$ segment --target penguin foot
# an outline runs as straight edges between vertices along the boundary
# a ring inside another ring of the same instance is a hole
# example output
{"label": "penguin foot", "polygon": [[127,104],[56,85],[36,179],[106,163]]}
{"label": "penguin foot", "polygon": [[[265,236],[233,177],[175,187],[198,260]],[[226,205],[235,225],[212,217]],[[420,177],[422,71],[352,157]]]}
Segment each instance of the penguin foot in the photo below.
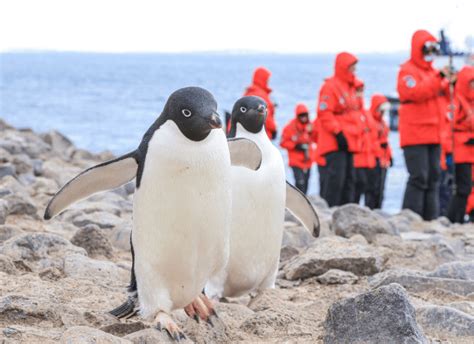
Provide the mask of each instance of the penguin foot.
{"label": "penguin foot", "polygon": [[159,312],[156,317],[155,320],[157,324],[156,327],[159,331],[165,330],[168,334],[174,341],[179,342],[183,339],[184,341],[186,338],[186,336],[174,321],[167,313],[163,312]]}
{"label": "penguin foot", "polygon": [[208,299],[206,295],[202,294],[195,298],[193,302],[184,308],[185,313],[199,323],[201,319],[202,320],[209,324],[213,328],[215,322],[218,317],[211,300]]}

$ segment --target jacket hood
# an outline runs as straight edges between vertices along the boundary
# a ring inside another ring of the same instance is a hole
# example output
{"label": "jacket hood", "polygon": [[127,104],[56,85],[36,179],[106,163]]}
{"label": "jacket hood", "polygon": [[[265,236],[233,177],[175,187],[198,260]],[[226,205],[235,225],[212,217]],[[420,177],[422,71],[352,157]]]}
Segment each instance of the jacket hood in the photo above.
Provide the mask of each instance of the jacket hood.
{"label": "jacket hood", "polygon": [[353,55],[347,52],[342,52],[337,55],[335,61],[335,76],[341,80],[347,83],[352,84],[354,83],[355,77],[354,73],[349,71],[349,67],[359,60]]}
{"label": "jacket hood", "polygon": [[360,79],[356,77],[354,80],[354,87],[357,89],[362,88],[366,87],[365,86],[364,82]]}
{"label": "jacket hood", "polygon": [[464,66],[458,74],[455,88],[456,94],[460,95],[470,101],[474,101],[474,90],[470,88],[469,84],[474,78],[474,67],[470,66]]}
{"label": "jacket hood", "polygon": [[421,68],[426,69],[430,69],[432,65],[432,62],[426,62],[423,57],[423,47],[426,42],[437,42],[436,38],[426,30],[418,30],[413,34],[411,44],[411,61]]}
{"label": "jacket hood", "polygon": [[380,94],[374,94],[371,99],[371,103],[370,112],[372,115],[374,119],[379,120],[382,118],[381,113],[377,111],[378,107],[382,104],[388,102],[388,100],[384,95]]}
{"label": "jacket hood", "polygon": [[299,114],[306,113],[309,115],[309,111],[306,105],[302,103],[298,103],[295,109],[295,116],[296,118]]}
{"label": "jacket hood", "polygon": [[255,85],[263,89],[269,93],[272,91],[268,86],[268,81],[271,75],[270,71],[264,67],[259,67],[254,71],[253,78],[253,85]]}

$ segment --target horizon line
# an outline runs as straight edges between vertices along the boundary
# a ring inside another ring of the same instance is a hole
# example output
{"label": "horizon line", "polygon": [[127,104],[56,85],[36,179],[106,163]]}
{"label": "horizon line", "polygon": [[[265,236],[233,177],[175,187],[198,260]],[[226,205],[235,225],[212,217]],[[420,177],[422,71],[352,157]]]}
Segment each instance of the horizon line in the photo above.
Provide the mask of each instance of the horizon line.
{"label": "horizon line", "polygon": [[[107,51],[85,50],[77,50],[45,49],[37,49],[21,48],[19,49],[12,49],[0,50],[0,54],[17,53],[73,53],[82,54],[80,53],[89,54],[159,54],[168,55],[177,54],[211,54],[234,55],[313,55],[335,55],[346,50],[324,52],[322,51],[279,51],[263,50],[241,49],[208,50],[182,51],[159,51],[147,50],[125,51]],[[387,55],[408,54],[410,50],[400,50],[396,51],[383,52],[379,51],[357,52],[350,52],[357,55],[367,55],[372,54]]]}

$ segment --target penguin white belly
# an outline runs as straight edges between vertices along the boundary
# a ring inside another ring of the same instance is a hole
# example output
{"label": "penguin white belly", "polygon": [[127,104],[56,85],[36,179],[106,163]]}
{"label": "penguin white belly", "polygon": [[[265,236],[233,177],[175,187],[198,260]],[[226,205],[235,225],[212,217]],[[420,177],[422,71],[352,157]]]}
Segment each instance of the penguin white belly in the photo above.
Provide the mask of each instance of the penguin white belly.
{"label": "penguin white belly", "polygon": [[168,121],[157,130],[149,143],[141,183],[135,194],[133,219],[134,223],[132,238],[135,251],[135,269],[141,313],[144,317],[153,316],[159,310],[169,311],[186,306],[200,293],[208,279],[226,265],[229,251],[229,220],[231,208],[230,171],[230,159],[225,136],[221,130],[213,130],[205,140],[198,142],[190,141],[181,134],[174,122]]}
{"label": "penguin white belly", "polygon": [[257,143],[262,152],[262,166],[256,171],[251,171],[238,167],[232,167],[232,216],[230,240],[230,252],[228,264],[223,272],[209,283],[207,289],[211,295],[224,296],[238,296],[257,289],[271,287],[274,282],[278,266],[283,232],[286,191],[286,181],[283,161],[279,152],[268,140],[260,139],[259,134],[238,135],[250,139]]}

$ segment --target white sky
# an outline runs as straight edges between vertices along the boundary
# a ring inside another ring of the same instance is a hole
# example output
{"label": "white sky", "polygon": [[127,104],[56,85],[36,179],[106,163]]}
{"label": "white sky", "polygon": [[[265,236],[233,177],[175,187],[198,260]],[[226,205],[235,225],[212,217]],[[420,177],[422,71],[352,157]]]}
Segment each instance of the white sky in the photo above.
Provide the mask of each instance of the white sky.
{"label": "white sky", "polygon": [[196,0],[192,1],[174,0],[159,1],[147,0],[0,0],[0,51],[32,49],[114,52],[153,51],[165,52],[243,50],[281,52],[333,52],[348,50],[355,53],[368,52],[392,52],[409,50],[411,34],[417,29],[424,28],[437,35],[438,30],[444,26],[456,47],[463,48],[466,36],[474,34],[474,0],[400,0],[382,1],[354,0],[350,1],[336,0],[317,1],[313,0],[268,1],[264,0]]}

